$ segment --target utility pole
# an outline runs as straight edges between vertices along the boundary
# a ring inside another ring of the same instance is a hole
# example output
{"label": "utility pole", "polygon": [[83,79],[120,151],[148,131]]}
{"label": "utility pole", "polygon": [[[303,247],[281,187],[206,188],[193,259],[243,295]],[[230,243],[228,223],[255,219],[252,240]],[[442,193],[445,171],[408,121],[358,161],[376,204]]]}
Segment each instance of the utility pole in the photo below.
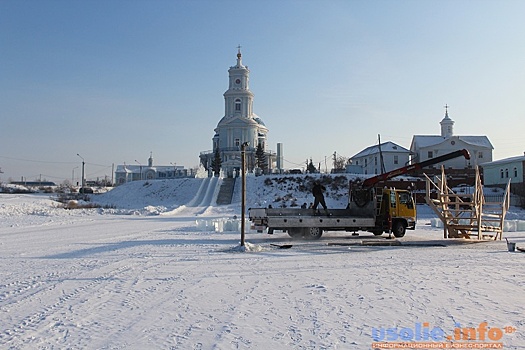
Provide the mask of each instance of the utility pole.
{"label": "utility pole", "polygon": [[241,217],[241,247],[245,247],[245,220],[246,200],[246,157],[245,152],[246,154],[246,148],[249,144],[248,142],[244,142],[241,146],[241,154],[242,188],[242,194]]}
{"label": "utility pole", "polygon": [[380,158],[381,174],[384,174],[386,171],[384,163],[384,160],[381,145],[381,138],[379,133],[378,136],[378,143]]}
{"label": "utility pole", "polygon": [[84,158],[77,153],[77,156],[81,158],[82,160],[82,174],[81,185],[81,189],[80,193],[84,193],[85,181],[85,162]]}
{"label": "utility pole", "polygon": [[73,187],[74,183],[74,173],[75,169],[79,168],[77,167],[79,166],[75,167],[72,169],[72,177],[71,184]]}

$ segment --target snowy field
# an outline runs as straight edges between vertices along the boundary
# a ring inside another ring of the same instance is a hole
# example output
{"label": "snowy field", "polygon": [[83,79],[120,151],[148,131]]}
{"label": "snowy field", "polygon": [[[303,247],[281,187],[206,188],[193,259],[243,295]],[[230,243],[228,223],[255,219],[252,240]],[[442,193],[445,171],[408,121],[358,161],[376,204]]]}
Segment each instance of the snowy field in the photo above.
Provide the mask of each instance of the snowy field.
{"label": "snowy field", "polygon": [[[418,227],[400,240],[404,246],[364,246],[360,241],[385,241],[366,232],[357,237],[347,233],[328,232],[318,241],[293,241],[285,234],[247,233],[248,251],[238,252],[240,232],[217,232],[212,227],[207,230],[197,227],[197,221],[240,217],[239,190],[234,195],[234,204],[227,206],[214,206],[215,186],[205,179],[128,183],[92,200],[115,208],[64,210],[47,195],[0,194],[0,349],[373,349],[372,344],[397,338],[397,342],[411,340],[420,345],[424,340],[433,344],[486,344],[506,349],[525,349],[525,253],[508,253],[505,240],[477,243],[442,239],[443,231],[428,224],[433,217],[425,206],[419,206]],[[290,192],[262,185],[260,180],[249,178],[247,206],[269,205]],[[454,336],[455,328],[471,328],[477,331],[477,340],[436,340],[440,336]],[[525,231],[506,232],[503,236],[525,248]],[[343,206],[346,198],[328,190],[328,203],[330,207]],[[511,219],[525,218],[522,210],[512,208]],[[296,197],[298,203],[310,201],[307,192]],[[280,249],[270,244],[293,244],[291,249]]]}

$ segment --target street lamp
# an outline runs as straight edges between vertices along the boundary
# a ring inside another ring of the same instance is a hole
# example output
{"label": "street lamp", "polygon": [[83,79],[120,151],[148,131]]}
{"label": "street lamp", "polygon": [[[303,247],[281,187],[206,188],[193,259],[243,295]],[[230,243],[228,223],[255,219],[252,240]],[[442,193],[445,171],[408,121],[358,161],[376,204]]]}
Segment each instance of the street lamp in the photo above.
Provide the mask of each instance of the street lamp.
{"label": "street lamp", "polygon": [[85,181],[84,176],[85,172],[85,162],[84,158],[77,153],[77,156],[81,158],[82,160],[82,173],[81,186],[80,193],[84,193]]}
{"label": "street lamp", "polygon": [[140,174],[138,175],[140,175],[139,179],[142,180],[142,167],[141,163],[136,160],[135,161],[138,165],[139,163],[139,168]]}

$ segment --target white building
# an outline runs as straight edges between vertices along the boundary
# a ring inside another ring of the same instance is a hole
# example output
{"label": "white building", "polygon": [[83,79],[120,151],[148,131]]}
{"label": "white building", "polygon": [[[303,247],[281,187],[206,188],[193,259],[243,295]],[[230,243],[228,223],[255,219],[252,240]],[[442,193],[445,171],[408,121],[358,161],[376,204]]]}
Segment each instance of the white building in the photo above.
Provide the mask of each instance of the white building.
{"label": "white building", "polygon": [[239,47],[236,65],[229,68],[229,89],[224,93],[225,107],[225,113],[215,129],[215,134],[212,139],[213,147],[211,151],[200,152],[200,162],[204,168],[210,170],[217,148],[221,158],[221,167],[224,174],[229,177],[240,174],[241,162],[241,145],[247,142],[246,155],[246,164],[248,172],[252,172],[256,166],[256,155],[257,146],[261,145],[267,160],[267,171],[272,171],[275,154],[267,150],[267,137],[268,129],[263,122],[253,111],[254,94],[249,89],[249,68],[243,65],[241,52]]}
{"label": "white building", "polygon": [[483,170],[483,181],[485,186],[497,186],[502,187],[506,186],[509,180],[511,180],[511,186],[525,183],[525,154],[521,156],[512,157],[499,160],[482,164],[480,166]]}
{"label": "white building", "polygon": [[447,168],[457,169],[470,168],[480,164],[492,161],[492,155],[493,147],[487,136],[462,136],[454,135],[453,129],[454,121],[448,116],[448,106],[445,106],[446,109],[445,116],[440,122],[441,130],[441,135],[414,135],[412,141],[410,149],[412,156],[411,163],[417,163],[449,153],[457,150],[466,149],[470,152],[471,159],[467,160],[463,157],[452,159],[443,163],[434,165],[437,168],[443,165]]}
{"label": "white building", "polygon": [[[389,141],[381,144],[368,147],[350,158],[351,165],[347,167],[347,172],[352,171],[350,172],[357,173],[356,169],[360,169],[362,174],[379,174],[393,170],[404,166],[408,164],[410,156],[410,151],[407,149],[394,143]],[[382,164],[384,165],[384,169],[382,169]]]}
{"label": "white building", "polygon": [[139,164],[135,165],[131,165],[125,164],[121,165],[117,165],[115,173],[115,184],[118,185],[126,183],[131,181],[144,180],[165,179],[169,179],[185,177],[194,177],[195,175],[192,170],[185,169],[184,166],[171,165],[167,166],[154,166],[152,154],[149,156],[147,165],[143,165]]}

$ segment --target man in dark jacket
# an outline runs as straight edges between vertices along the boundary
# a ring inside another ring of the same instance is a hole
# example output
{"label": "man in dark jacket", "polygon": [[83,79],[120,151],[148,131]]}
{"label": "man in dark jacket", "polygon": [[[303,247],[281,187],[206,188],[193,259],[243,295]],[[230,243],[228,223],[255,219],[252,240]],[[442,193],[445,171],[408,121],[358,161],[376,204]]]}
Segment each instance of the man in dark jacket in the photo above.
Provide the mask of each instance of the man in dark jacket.
{"label": "man in dark jacket", "polygon": [[324,197],[323,192],[327,189],[319,182],[321,181],[317,180],[314,183],[312,190],[312,193],[314,197],[314,203],[313,207],[314,211],[318,209],[317,208],[319,204],[320,203],[327,213],[327,208]]}

